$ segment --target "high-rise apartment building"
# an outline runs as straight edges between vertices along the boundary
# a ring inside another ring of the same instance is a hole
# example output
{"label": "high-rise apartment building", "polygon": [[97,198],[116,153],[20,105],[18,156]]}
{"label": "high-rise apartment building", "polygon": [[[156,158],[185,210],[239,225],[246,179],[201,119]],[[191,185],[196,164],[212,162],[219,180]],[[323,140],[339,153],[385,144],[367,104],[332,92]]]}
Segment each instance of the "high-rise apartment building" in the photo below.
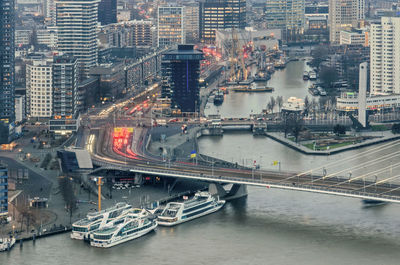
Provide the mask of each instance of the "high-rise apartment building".
{"label": "high-rise apartment building", "polygon": [[184,20],[186,39],[186,43],[194,43],[198,42],[199,38],[199,3],[197,2],[185,2],[184,4],[185,12],[185,16]]}
{"label": "high-rise apartment building", "polygon": [[6,166],[2,164],[0,164],[0,219],[4,219],[7,218],[8,214],[8,170]]}
{"label": "high-rise apartment building", "polygon": [[112,47],[151,47],[153,44],[153,34],[152,29],[153,25],[151,20],[132,20],[130,21],[125,21],[117,23],[104,26],[100,27],[99,38],[101,43],[107,46]]}
{"label": "high-rise apartment building", "polygon": [[52,64],[51,60],[32,60],[32,62],[26,66],[26,93],[27,113],[29,117],[36,118],[50,118],[52,114]]}
{"label": "high-rise apartment building", "polygon": [[185,16],[184,11],[184,7],[180,6],[158,6],[157,27],[157,31],[158,47],[162,47],[169,46],[176,44],[185,44],[185,33],[184,18]]}
{"label": "high-rise apartment building", "polygon": [[295,35],[303,33],[304,29],[305,19],[305,0],[267,0],[265,7],[265,16],[267,24],[267,28],[272,29],[282,29],[284,33],[284,38],[289,39]]}
{"label": "high-rise apartment building", "polygon": [[106,25],[114,23],[118,22],[117,21],[117,0],[101,0],[99,4],[98,11],[98,20],[101,24],[102,25]]}
{"label": "high-rise apartment building", "polygon": [[393,93],[400,94],[400,40],[398,37],[400,34],[400,17],[382,17],[380,23],[371,23],[370,46],[370,75],[371,93],[373,94],[388,93]]}
{"label": "high-rise apartment building", "polygon": [[50,120],[50,131],[64,133],[76,131],[78,128],[78,113],[79,105],[84,103],[79,103],[78,86],[78,60],[73,56],[69,54],[54,57],[52,66],[53,76],[52,82],[53,90],[52,98],[53,104],[53,111],[52,120]]}
{"label": "high-rise apartment building", "polygon": [[203,53],[199,50],[195,50],[193,45],[178,45],[178,49],[164,53],[162,61],[162,96],[171,99],[171,108],[178,109],[182,112],[194,112],[198,111],[200,103],[199,100],[199,88],[200,66],[200,62],[203,58]]}
{"label": "high-rise apartment building", "polygon": [[244,29],[246,26],[246,0],[203,0],[200,2],[199,15],[199,19],[200,23],[199,27],[200,37],[204,43],[214,43],[216,35],[216,30],[221,29],[229,29],[233,28],[240,29]]}
{"label": "high-rise apartment building", "polygon": [[0,143],[8,143],[12,137],[12,127],[15,117],[15,101],[14,97],[15,93],[14,80],[14,37],[15,39],[14,32],[15,27],[14,20],[15,12],[14,7],[15,5],[14,0],[2,0],[0,3]]}
{"label": "high-rise apartment building", "polygon": [[58,50],[66,54],[70,54],[74,56],[78,59],[80,70],[80,79],[82,80],[89,76],[89,69],[97,65],[98,57],[97,33],[98,7],[99,0],[80,0],[76,1],[72,0],[57,0],[56,5],[56,22],[58,29]]}
{"label": "high-rise apartment building", "polygon": [[330,36],[330,42],[334,44],[339,43],[340,39],[340,31],[343,29],[349,28],[357,26],[357,22],[365,18],[365,0],[329,0],[329,14]]}

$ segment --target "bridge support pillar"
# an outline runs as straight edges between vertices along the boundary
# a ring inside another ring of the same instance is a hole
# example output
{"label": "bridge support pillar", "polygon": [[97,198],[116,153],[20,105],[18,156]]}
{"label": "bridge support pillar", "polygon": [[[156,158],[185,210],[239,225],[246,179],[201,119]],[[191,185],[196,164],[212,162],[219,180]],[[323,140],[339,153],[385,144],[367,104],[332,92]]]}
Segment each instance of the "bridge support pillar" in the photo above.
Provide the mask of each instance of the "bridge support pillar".
{"label": "bridge support pillar", "polygon": [[143,183],[143,177],[141,173],[135,173],[134,182],[135,185],[142,185]]}
{"label": "bridge support pillar", "polygon": [[218,196],[223,199],[228,201],[236,199],[247,196],[248,194],[247,189],[247,185],[241,184],[233,184],[231,188],[227,191],[221,184],[222,183],[210,183],[209,186],[209,192],[213,195]]}

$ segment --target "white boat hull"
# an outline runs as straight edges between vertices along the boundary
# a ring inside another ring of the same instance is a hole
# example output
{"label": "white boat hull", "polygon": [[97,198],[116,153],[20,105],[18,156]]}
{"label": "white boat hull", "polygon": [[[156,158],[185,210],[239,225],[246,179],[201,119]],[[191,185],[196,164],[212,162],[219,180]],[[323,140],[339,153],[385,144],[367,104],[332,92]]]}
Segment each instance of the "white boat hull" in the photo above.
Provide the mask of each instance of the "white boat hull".
{"label": "white boat hull", "polygon": [[6,251],[10,249],[15,245],[16,241],[16,239],[14,238],[8,238],[6,239],[2,239],[1,243],[0,244],[0,252]]}
{"label": "white boat hull", "polygon": [[201,217],[215,212],[222,208],[223,207],[225,203],[222,203],[216,207],[213,208],[198,215],[193,216],[188,218],[182,219],[180,219],[174,222],[163,222],[162,219],[160,219],[158,220],[158,224],[164,226],[174,226],[179,224],[185,222]]}
{"label": "white boat hull", "polygon": [[99,242],[95,240],[92,239],[90,243],[92,245],[90,246],[101,248],[109,248],[126,242],[140,237],[154,230],[157,226],[158,225],[156,221],[155,224],[150,227],[149,228],[144,230],[130,235],[122,238],[120,237],[113,239],[109,240],[112,242]]}
{"label": "white boat hull", "polygon": [[82,240],[83,240],[88,236],[83,233],[72,232],[70,235],[71,239]]}

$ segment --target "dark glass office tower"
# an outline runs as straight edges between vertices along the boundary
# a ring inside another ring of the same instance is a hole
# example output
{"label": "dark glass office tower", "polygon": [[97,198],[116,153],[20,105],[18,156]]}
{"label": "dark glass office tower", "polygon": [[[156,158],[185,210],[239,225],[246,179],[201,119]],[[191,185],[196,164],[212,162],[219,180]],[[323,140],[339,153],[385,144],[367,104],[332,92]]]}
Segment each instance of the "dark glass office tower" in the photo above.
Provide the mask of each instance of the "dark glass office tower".
{"label": "dark glass office tower", "polygon": [[162,64],[162,73],[163,77],[162,96],[171,98],[171,109],[178,109],[182,112],[196,112],[199,108],[199,88],[200,66],[200,62],[203,58],[203,52],[194,49],[194,45],[178,45],[178,49],[167,52],[163,55]]}
{"label": "dark glass office tower", "polygon": [[200,25],[200,36],[203,42],[208,43],[213,43],[215,40],[215,30],[222,29],[229,29],[233,28],[240,29],[244,29],[246,26],[246,0],[202,0],[200,3],[199,15]]}
{"label": "dark glass office tower", "polygon": [[1,0],[0,3],[0,143],[7,143],[11,141],[13,132],[12,131],[13,124],[15,117],[15,103],[14,70],[14,18],[15,14],[14,5],[14,0]]}
{"label": "dark glass office tower", "polygon": [[115,23],[117,23],[117,0],[101,0],[99,4],[98,11],[98,21],[102,24],[100,25],[105,25]]}

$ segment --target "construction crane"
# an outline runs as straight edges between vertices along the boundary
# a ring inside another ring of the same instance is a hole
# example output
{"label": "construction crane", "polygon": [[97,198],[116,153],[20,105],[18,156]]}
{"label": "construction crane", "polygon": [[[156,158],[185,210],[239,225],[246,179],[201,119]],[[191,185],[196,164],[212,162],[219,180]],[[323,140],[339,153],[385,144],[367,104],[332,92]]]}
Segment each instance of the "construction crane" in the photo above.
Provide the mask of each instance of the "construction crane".
{"label": "construction crane", "polygon": [[[232,28],[232,44],[231,49],[230,64],[231,68],[230,71],[230,75],[231,81],[247,80],[247,75],[248,75],[244,60],[243,48],[239,45],[238,35],[235,28]],[[238,64],[238,58],[240,62],[240,68],[237,72]]]}

